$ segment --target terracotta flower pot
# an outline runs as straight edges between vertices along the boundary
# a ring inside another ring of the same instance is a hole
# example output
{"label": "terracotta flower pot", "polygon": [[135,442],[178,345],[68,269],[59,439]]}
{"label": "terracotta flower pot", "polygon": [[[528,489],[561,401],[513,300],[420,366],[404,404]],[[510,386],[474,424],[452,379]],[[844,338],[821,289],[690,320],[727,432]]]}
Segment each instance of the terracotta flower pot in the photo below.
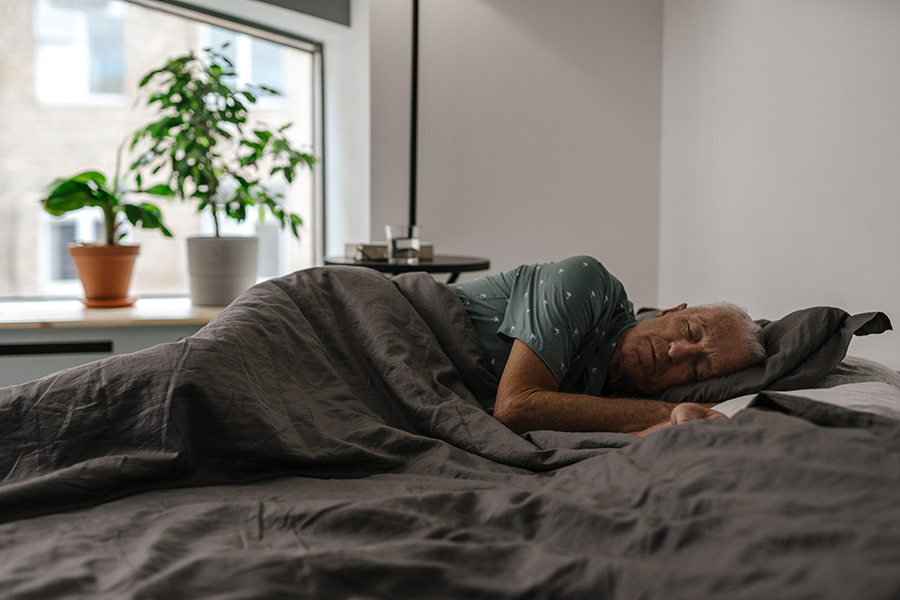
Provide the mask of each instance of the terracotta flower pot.
{"label": "terracotta flower pot", "polygon": [[82,302],[89,307],[121,307],[133,305],[137,299],[128,295],[134,262],[139,251],[139,246],[135,245],[112,246],[84,244],[70,244],[68,250],[75,264],[76,270],[84,288],[85,294]]}

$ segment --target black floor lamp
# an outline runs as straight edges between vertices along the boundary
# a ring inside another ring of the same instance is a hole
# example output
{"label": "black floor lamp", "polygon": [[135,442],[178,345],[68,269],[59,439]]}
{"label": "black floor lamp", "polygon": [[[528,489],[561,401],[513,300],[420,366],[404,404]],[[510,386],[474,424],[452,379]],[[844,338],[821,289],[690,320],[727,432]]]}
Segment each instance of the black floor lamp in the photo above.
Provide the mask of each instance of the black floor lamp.
{"label": "black floor lamp", "polygon": [[410,157],[410,167],[409,172],[410,178],[409,201],[409,227],[417,225],[417,159],[418,117],[418,77],[419,27],[419,0],[412,0],[412,33],[411,78]]}

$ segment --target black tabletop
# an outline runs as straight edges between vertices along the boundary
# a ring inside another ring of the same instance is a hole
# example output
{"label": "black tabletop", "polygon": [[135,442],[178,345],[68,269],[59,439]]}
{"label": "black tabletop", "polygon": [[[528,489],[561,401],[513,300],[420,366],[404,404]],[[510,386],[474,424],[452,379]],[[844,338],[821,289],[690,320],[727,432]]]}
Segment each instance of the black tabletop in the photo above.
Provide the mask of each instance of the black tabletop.
{"label": "black tabletop", "polygon": [[396,274],[410,272],[451,273],[448,283],[454,283],[461,272],[482,271],[490,268],[490,261],[485,258],[468,256],[436,254],[431,260],[420,260],[418,264],[408,264],[404,263],[392,264],[385,260],[359,261],[342,256],[326,257],[324,261],[326,265],[342,265],[368,267],[386,273]]}

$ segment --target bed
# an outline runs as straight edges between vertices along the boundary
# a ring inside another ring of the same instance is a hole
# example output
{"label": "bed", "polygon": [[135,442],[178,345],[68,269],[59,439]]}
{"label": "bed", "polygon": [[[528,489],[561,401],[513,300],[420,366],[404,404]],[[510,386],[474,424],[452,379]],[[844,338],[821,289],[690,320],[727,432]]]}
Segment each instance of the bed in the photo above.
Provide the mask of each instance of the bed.
{"label": "bed", "polygon": [[739,401],[730,419],[688,423],[641,438],[621,434],[536,431],[519,437],[485,411],[498,384],[453,291],[422,273],[389,278],[360,267],[325,267],[302,271],[252,287],[195,336],[128,355],[113,357],[0,391],[0,598],[780,598],[896,598],[900,596],[900,391],[896,373],[865,360],[844,357],[852,336],[882,332],[891,326],[883,313],[852,315],[824,306],[768,323],[770,347],[781,349],[745,377],[672,392],[671,401],[724,396]]}

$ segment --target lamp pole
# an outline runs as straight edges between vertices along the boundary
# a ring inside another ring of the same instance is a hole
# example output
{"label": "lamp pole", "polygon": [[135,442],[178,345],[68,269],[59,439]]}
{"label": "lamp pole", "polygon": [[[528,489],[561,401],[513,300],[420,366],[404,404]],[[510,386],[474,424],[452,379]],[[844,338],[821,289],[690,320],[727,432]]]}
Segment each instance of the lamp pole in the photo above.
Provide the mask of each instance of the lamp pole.
{"label": "lamp pole", "polygon": [[409,202],[409,226],[411,227],[417,224],[417,156],[418,126],[418,63],[419,41],[419,0],[412,0],[412,35],[411,90],[410,149],[410,167],[409,171],[410,179]]}

